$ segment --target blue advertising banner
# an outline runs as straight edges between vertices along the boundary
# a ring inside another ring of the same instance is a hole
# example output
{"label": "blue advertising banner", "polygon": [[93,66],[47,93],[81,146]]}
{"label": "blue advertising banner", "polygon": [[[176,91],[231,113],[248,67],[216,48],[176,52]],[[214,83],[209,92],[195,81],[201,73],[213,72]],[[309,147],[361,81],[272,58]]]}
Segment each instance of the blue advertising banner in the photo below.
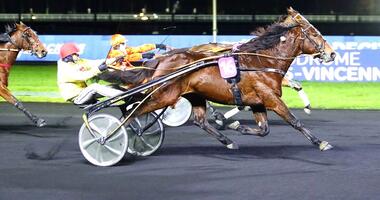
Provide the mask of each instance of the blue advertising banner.
{"label": "blue advertising banner", "polygon": [[325,63],[321,64],[318,60],[311,57],[300,57],[295,60],[289,70],[288,75],[297,80],[322,81],[328,81],[339,82],[352,81],[356,82],[365,81],[367,82],[372,81],[380,82],[380,62],[379,58],[380,52],[380,37],[356,36],[327,36],[326,39],[336,51],[337,55],[334,61],[330,63]]}
{"label": "blue advertising banner", "polygon": [[[337,53],[335,61],[327,64],[321,64],[318,60],[308,56],[296,58],[287,74],[297,80],[342,82],[349,81],[380,81],[380,64],[379,60],[380,50],[380,37],[360,36],[325,36],[325,38],[333,47]],[[107,35],[71,35],[67,36],[59,35],[42,35],[40,38],[47,48],[49,52],[46,58],[40,59],[32,56],[26,52],[19,53],[18,61],[55,61],[59,59],[59,48],[66,42],[75,42],[79,47],[81,51],[81,57],[91,59],[96,59],[105,58],[110,47],[109,41],[111,36]],[[138,36],[132,35],[127,37],[129,46],[136,46],[148,43],[164,43],[176,48],[188,47],[206,43],[212,41],[212,36],[206,35],[202,36],[188,35],[175,36],[155,35],[146,35]],[[244,41],[252,38],[252,36],[218,36],[218,42],[235,42]]]}

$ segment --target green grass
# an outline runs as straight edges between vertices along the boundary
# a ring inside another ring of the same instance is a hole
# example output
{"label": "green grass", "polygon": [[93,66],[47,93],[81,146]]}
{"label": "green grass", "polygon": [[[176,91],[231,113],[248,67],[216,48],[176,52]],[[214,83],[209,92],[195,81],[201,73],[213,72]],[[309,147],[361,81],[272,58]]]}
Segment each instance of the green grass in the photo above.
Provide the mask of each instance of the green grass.
{"label": "green grass", "polygon": [[[303,89],[307,94],[310,100],[312,108],[329,109],[380,109],[380,83],[372,82],[363,83],[355,82],[336,83],[320,82],[302,82]],[[283,98],[289,107],[298,108],[304,107],[300,99],[295,91],[288,88],[284,88],[283,93],[284,93]]]}
{"label": "green grass", "polygon": [[[17,98],[22,101],[35,102],[64,102],[64,100],[59,96],[59,92],[57,84],[57,70],[56,65],[15,65],[11,70],[9,81],[9,89],[15,94]],[[23,93],[27,93],[28,91],[32,96],[27,95],[23,95]],[[31,93],[35,91],[35,94]],[[19,92],[22,95],[18,95]],[[41,92],[43,93],[41,96]]]}
{"label": "green grass", "polygon": [[[303,87],[310,99],[313,108],[328,109],[380,109],[380,83],[373,82],[365,83],[333,83],[311,82],[302,82]],[[15,65],[12,69],[9,82],[10,89],[21,101],[38,102],[65,102],[59,96],[56,80],[56,65],[44,65],[40,66],[36,65],[31,65],[27,66],[21,65]],[[288,88],[284,88],[283,93],[283,98],[289,107],[296,108],[302,108],[303,105],[296,92]],[[27,94],[31,92],[36,92],[31,96]]]}

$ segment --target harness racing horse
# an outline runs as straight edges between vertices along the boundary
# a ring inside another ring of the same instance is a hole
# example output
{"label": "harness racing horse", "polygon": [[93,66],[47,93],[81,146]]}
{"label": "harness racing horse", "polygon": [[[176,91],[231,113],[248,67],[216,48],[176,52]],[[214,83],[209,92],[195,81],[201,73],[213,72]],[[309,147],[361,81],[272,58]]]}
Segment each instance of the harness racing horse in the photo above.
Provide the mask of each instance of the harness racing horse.
{"label": "harness racing horse", "polygon": [[[269,128],[267,116],[267,110],[272,110],[281,117],[294,128],[299,131],[314,145],[318,146],[320,150],[327,150],[333,148],[330,144],[315,137],[288,108],[281,98],[281,81],[294,59],[301,54],[308,54],[320,59],[321,62],[329,62],[334,60],[336,54],[317,29],[299,13],[289,7],[287,16],[263,30],[257,37],[240,46],[238,50],[229,55],[237,57],[241,72],[240,81],[237,86],[241,92],[242,105],[250,106],[259,128],[242,127],[244,133],[263,137],[269,133]],[[218,103],[236,105],[235,99],[230,84],[222,78],[217,65],[211,63],[211,66],[205,67],[172,80],[157,88],[156,92],[133,113],[133,117],[159,109],[174,104],[180,96],[186,97],[192,104],[195,124],[216,138],[227,147],[233,149],[237,148],[236,144],[209,124],[206,119],[206,100],[210,100]],[[178,66],[184,65],[195,61],[213,59],[221,56],[207,57],[211,54],[185,52],[158,58],[160,62],[152,78],[156,78],[168,73],[168,69],[176,70]],[[285,40],[280,40],[280,37],[285,37]]]}
{"label": "harness racing horse", "polygon": [[[295,129],[299,131],[314,145],[318,146],[320,150],[327,150],[333,147],[326,141],[322,141],[313,135],[303,124],[288,108],[281,98],[282,93],[281,82],[283,77],[296,57],[302,54],[308,54],[320,59],[321,62],[329,62],[334,60],[336,54],[317,29],[305,18],[299,13],[290,7],[287,14],[282,20],[266,28],[255,38],[240,46],[238,50],[229,55],[237,57],[241,72],[240,81],[237,86],[241,92],[242,105],[250,106],[254,115],[258,128],[251,128],[244,125],[242,132],[246,134],[250,134],[263,137],[270,133],[267,116],[267,110],[272,110]],[[210,100],[218,103],[236,105],[235,99],[230,84],[222,78],[217,65],[211,63],[211,66],[205,67],[172,80],[157,88],[156,92],[133,113],[132,117],[138,116],[174,104],[180,96],[184,96],[192,103],[194,116],[194,123],[216,138],[227,147],[233,149],[237,148],[236,144],[209,124],[206,119],[206,100]],[[175,71],[178,67],[195,61],[213,59],[221,56],[207,57],[211,54],[185,52],[158,58],[160,62],[152,78],[156,78],[168,73],[169,69]],[[285,37],[285,40],[280,40],[280,37]]]}
{"label": "harness racing horse", "polygon": [[[236,120],[231,123],[227,122],[227,120],[240,112],[240,110],[250,110],[249,106],[244,107],[240,106],[232,109],[223,114],[215,109],[212,105],[208,103],[207,106],[210,111],[212,116],[215,121],[217,130],[222,130],[226,128],[229,128],[233,130],[240,131],[240,122]],[[201,52],[205,52],[203,53],[212,52],[221,54],[225,53],[229,53],[237,49],[243,43],[239,42],[240,43],[213,43],[203,44],[191,47],[188,51]],[[304,91],[300,83],[292,79],[288,76],[284,76],[281,83],[283,87],[288,87],[296,91],[304,104],[304,110],[306,114],[310,115],[311,109],[310,102],[307,95]],[[282,39],[287,39],[283,37]]]}
{"label": "harness racing horse", "polygon": [[[200,52],[205,52],[205,53],[209,52],[220,53],[220,54],[225,53],[230,53],[230,52],[235,50],[243,43],[239,42],[237,43],[211,43],[198,45],[193,47],[189,48],[189,51]],[[310,114],[311,112],[310,108],[311,110],[310,102],[306,94],[303,90],[302,85],[298,82],[292,79],[288,76],[285,76],[282,80],[282,86],[284,87],[288,87],[296,91],[299,95],[304,104],[304,110],[306,114]],[[232,112],[236,113],[235,111]],[[282,38],[285,39],[287,38]]]}
{"label": "harness racing horse", "polygon": [[31,53],[39,58],[46,57],[47,51],[44,46],[39,39],[37,35],[31,28],[20,22],[20,24],[16,24],[13,26],[6,26],[6,32],[0,35],[0,96],[20,110],[38,127],[42,127],[46,124],[45,120],[36,116],[26,109],[20,101],[14,96],[11,93],[7,87],[8,85],[8,78],[10,70],[16,59],[18,54],[21,50],[31,51]]}

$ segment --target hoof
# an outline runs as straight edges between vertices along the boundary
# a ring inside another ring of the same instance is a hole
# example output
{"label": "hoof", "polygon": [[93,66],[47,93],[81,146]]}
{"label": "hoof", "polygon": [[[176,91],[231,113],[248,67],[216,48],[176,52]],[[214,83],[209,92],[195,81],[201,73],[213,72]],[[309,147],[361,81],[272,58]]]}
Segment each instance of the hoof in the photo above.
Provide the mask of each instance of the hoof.
{"label": "hoof", "polygon": [[331,146],[327,141],[323,141],[319,144],[319,148],[321,151],[325,151],[333,148],[332,144]]}
{"label": "hoof", "polygon": [[240,122],[238,121],[234,121],[234,122],[228,125],[228,129],[229,128],[233,130],[238,130],[239,126],[240,126]]}
{"label": "hoof", "polygon": [[35,123],[37,127],[42,127],[48,124],[46,122],[44,119],[40,118],[35,122]]}
{"label": "hoof", "polygon": [[237,144],[233,142],[234,143],[231,143],[225,146],[229,149],[239,149],[238,145]]}
{"label": "hoof", "polygon": [[312,114],[311,113],[310,105],[309,105],[305,107],[304,108],[304,112],[308,115]]}

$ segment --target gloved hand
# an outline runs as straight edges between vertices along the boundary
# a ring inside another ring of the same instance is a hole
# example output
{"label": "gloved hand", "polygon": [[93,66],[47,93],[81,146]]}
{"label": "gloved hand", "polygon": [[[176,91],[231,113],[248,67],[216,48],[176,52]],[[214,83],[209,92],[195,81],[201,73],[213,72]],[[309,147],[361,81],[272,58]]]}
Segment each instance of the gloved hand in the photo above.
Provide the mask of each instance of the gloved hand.
{"label": "gloved hand", "polygon": [[126,56],[120,56],[116,58],[115,62],[119,63],[124,61],[125,57]]}
{"label": "gloved hand", "polygon": [[166,50],[166,48],[167,48],[165,44],[154,44],[157,46],[155,47],[161,50]]}
{"label": "gloved hand", "polygon": [[142,54],[142,58],[150,59],[154,57],[155,54],[150,52]]}
{"label": "gloved hand", "polygon": [[102,64],[98,66],[98,68],[100,71],[104,71],[108,69],[108,67],[106,63],[104,61]]}

